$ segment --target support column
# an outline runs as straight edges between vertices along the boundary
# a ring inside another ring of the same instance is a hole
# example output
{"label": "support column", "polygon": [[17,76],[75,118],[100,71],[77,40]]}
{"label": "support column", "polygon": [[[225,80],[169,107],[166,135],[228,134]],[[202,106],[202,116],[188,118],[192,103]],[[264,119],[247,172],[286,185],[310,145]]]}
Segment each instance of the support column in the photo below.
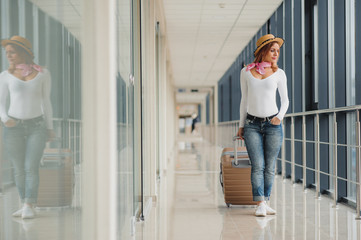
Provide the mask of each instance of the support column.
{"label": "support column", "polygon": [[82,199],[82,239],[87,240],[95,240],[100,239],[115,240],[117,235],[117,210],[117,178],[116,135],[117,131],[116,124],[116,61],[115,26],[116,22],[115,17],[115,0],[102,1],[88,0],[84,1],[82,17],[83,15],[82,56],[83,65],[82,72],[82,105],[83,127],[83,154],[84,162],[82,180],[83,184],[82,188],[83,192]]}

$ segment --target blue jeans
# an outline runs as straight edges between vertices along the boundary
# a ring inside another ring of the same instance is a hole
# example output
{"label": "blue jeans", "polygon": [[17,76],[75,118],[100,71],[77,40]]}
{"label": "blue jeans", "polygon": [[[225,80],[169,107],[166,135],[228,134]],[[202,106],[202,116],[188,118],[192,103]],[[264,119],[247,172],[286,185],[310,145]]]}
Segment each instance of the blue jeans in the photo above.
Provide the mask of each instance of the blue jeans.
{"label": "blue jeans", "polygon": [[254,201],[260,201],[269,200],[274,179],[275,171],[275,163],[281,147],[283,138],[283,132],[281,124],[279,125],[274,125],[269,122],[271,121],[263,121],[247,119],[244,128],[244,136],[245,142],[250,159],[252,168],[251,173],[251,178],[253,198]]}
{"label": "blue jeans", "polygon": [[13,127],[4,127],[3,137],[4,145],[8,160],[11,161],[14,168],[14,176],[16,185],[22,202],[25,203],[36,203],[37,201],[39,181],[39,166],[45,146],[47,138],[47,132],[45,122],[41,117],[29,120],[16,120],[17,124]]}

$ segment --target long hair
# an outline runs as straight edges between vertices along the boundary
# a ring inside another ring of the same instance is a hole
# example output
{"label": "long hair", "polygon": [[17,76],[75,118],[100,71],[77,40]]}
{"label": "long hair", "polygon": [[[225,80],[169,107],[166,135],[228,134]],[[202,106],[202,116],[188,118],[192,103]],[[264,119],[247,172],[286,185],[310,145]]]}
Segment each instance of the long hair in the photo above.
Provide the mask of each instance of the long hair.
{"label": "long hair", "polygon": [[[277,44],[277,42],[271,42],[267,44],[260,49],[255,56],[254,63],[258,63],[262,62],[265,57],[270,50],[274,44]],[[275,72],[278,70],[278,66],[277,63],[273,63],[271,67],[274,73]]]}
{"label": "long hair", "polygon": [[[32,56],[31,56],[21,47],[15,44],[11,44],[11,43],[7,45],[11,45],[14,48],[16,52],[19,56],[23,63],[28,64],[34,64],[33,59],[32,61]],[[8,69],[8,70],[10,73],[14,73],[15,69],[16,69],[16,65],[11,63]]]}

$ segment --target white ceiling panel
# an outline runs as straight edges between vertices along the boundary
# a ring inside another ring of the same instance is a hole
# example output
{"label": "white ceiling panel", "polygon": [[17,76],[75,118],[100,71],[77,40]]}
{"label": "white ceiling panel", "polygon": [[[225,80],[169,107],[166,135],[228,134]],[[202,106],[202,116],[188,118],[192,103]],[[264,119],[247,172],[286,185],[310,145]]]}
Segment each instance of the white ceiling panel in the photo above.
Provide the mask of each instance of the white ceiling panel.
{"label": "white ceiling panel", "polygon": [[172,0],[163,0],[167,26],[167,32],[174,82],[176,86],[214,86],[235,60],[241,51],[269,18],[282,2],[282,0]]}
{"label": "white ceiling panel", "polygon": [[[261,27],[269,18],[282,2],[281,0],[168,0],[163,0],[167,27],[166,35],[168,39],[170,55],[170,62],[172,66],[174,82],[175,86],[213,86],[227,70],[242,50]],[[29,0],[53,17],[61,22],[80,40],[81,14],[81,0]]]}

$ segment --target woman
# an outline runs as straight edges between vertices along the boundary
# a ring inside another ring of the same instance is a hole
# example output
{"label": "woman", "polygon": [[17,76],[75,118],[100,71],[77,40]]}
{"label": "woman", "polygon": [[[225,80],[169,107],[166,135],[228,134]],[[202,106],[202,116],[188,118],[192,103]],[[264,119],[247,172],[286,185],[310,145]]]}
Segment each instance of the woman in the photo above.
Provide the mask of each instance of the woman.
{"label": "woman", "polygon": [[[251,173],[251,177],[253,200],[258,202],[258,206],[255,213],[256,216],[263,216],[276,214],[275,210],[269,207],[266,201],[269,201],[270,196],[275,173],[275,161],[278,155],[282,142],[283,135],[281,122],[288,108],[289,103],[287,91],[287,80],[284,71],[278,68],[277,64],[280,52],[280,48],[283,44],[283,39],[275,37],[271,34],[267,34],[258,39],[256,45],[257,47],[254,53],[255,59],[253,63],[242,69],[240,78],[242,97],[240,107],[240,126],[237,135],[242,139],[244,139],[251,162],[252,168]],[[281,106],[279,111],[276,102],[276,90],[278,90],[281,101]]]}
{"label": "woman", "polygon": [[[10,39],[2,40],[1,44],[6,49],[6,56],[9,62],[9,69],[0,73],[0,115],[4,126],[3,135],[3,140],[8,159],[12,162],[14,169],[14,173],[15,181],[23,207],[13,214],[14,217],[31,218],[35,217],[34,205],[37,201],[39,178],[39,166],[43,153],[47,139],[51,140],[54,136],[52,118],[52,108],[50,100],[51,79],[49,71],[33,63],[34,57],[31,44],[27,39],[19,36],[14,36]],[[10,97],[10,104],[8,110],[6,105],[8,96]]]}

